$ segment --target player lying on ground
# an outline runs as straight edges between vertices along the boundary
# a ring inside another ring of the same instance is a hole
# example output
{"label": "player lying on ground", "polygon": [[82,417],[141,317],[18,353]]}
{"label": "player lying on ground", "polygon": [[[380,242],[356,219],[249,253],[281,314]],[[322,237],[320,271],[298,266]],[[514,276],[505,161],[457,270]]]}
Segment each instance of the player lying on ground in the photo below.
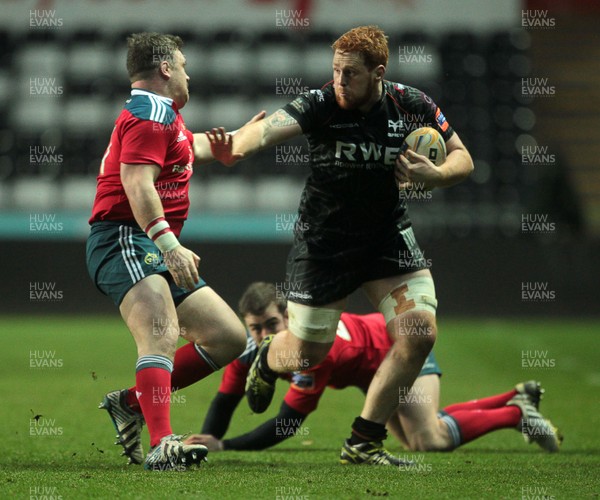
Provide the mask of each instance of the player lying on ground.
{"label": "player lying on ground", "polygon": [[[256,355],[257,348],[253,346],[225,368],[220,388],[210,407],[200,435],[193,435],[191,442],[203,444],[210,450],[260,450],[277,444],[294,435],[308,415],[315,410],[326,386],[339,389],[351,386],[359,387],[365,393],[376,371],[392,344],[390,340],[381,314],[358,315],[342,313],[333,346],[322,363],[308,370],[280,376],[292,382],[278,414],[247,434],[223,440],[234,411],[244,394],[244,386],[249,368]],[[441,370],[431,352],[409,394],[398,394],[398,407],[387,423],[388,430],[407,448],[414,451],[449,451],[492,431],[507,428],[514,428],[520,431],[528,442],[535,442],[548,451],[557,451],[560,443],[558,432],[538,411],[542,390],[538,382],[531,381],[518,384],[514,390],[490,397],[451,405],[438,412]],[[287,301],[276,292],[275,285],[259,282],[250,285],[239,302],[239,311],[256,345],[260,344],[267,335],[284,331],[288,325]],[[345,446],[339,459],[344,463],[354,461],[354,457]],[[374,455],[372,463],[379,463]]]}
{"label": "player lying on ground", "polygon": [[[473,169],[473,162],[467,150],[432,99],[417,89],[384,79],[389,53],[386,35],[376,26],[360,26],[342,35],[333,45],[333,80],[320,89],[307,92],[262,121],[247,125],[230,137],[221,129],[213,129],[209,135],[214,157],[228,166],[259,151],[303,134],[308,139],[311,171],[300,201],[299,217],[289,258],[286,278],[290,285],[288,329],[264,341],[249,373],[246,390],[249,406],[257,413],[265,411],[272,398],[278,374],[297,370],[323,362],[334,342],[337,326],[348,296],[361,286],[370,301],[384,316],[388,333],[393,342],[370,385],[362,413],[354,420],[352,436],[345,446],[346,453],[359,460],[371,460],[374,453],[383,461],[390,460],[381,444],[387,435],[385,424],[396,410],[399,390],[409,392],[434,344],[437,333],[435,316],[437,303],[433,278],[413,232],[405,197],[399,195],[399,189],[448,187],[465,179]],[[399,154],[405,138],[413,129],[426,126],[435,128],[445,141],[448,154],[444,163],[437,167],[426,157],[410,151]],[[426,335],[411,333],[416,324]]]}
{"label": "player lying on ground", "polygon": [[[185,58],[181,51],[182,41],[179,37],[154,33],[137,33],[128,38],[127,68],[132,88],[131,94],[117,120],[97,178],[97,191],[90,220],[91,230],[87,243],[87,265],[89,274],[100,291],[113,299],[136,342],[138,356],[135,375],[135,385],[132,389],[107,393],[101,405],[109,414],[117,431],[117,439],[131,463],[140,463],[145,460],[139,433],[144,419],[149,427],[151,449],[143,465],[150,470],[183,469],[204,459],[208,450],[203,446],[184,443],[170,428],[170,395],[172,387],[179,388],[192,384],[230,362],[242,353],[246,344],[246,334],[235,313],[198,275],[200,257],[180,244],[178,238],[188,214],[189,204],[188,189],[194,163],[206,163],[213,160],[206,134],[192,134],[186,127],[179,111],[189,100]],[[176,350],[179,335],[191,342]]]}

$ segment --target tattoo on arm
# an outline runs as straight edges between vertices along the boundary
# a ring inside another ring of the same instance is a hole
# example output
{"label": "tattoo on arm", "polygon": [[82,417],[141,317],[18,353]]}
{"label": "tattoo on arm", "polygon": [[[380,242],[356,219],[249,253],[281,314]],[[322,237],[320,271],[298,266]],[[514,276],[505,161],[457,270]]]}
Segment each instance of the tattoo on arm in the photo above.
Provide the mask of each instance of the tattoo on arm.
{"label": "tattoo on arm", "polygon": [[297,124],[297,120],[292,117],[284,110],[280,109],[274,113],[267,119],[266,126],[269,128],[281,128]]}

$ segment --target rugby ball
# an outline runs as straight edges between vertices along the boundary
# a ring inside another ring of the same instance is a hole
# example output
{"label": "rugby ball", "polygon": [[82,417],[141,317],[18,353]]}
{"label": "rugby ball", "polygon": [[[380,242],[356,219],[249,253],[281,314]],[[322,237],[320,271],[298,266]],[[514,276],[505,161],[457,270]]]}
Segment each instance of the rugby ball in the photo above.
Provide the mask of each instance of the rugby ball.
{"label": "rugby ball", "polygon": [[446,160],[446,147],[445,142],[440,133],[432,127],[422,127],[411,132],[406,138],[401,148],[401,154],[410,149],[416,153],[427,157],[434,165],[439,166]]}

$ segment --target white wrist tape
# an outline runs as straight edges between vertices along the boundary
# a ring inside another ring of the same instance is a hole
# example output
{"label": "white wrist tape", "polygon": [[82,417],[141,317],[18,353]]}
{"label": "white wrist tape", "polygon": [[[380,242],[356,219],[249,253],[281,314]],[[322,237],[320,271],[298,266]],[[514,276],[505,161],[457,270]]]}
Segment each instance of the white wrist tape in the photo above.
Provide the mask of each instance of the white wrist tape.
{"label": "white wrist tape", "polygon": [[165,218],[161,216],[154,219],[146,226],[145,231],[148,236],[156,245],[162,253],[168,252],[180,245],[179,241],[171,229]]}

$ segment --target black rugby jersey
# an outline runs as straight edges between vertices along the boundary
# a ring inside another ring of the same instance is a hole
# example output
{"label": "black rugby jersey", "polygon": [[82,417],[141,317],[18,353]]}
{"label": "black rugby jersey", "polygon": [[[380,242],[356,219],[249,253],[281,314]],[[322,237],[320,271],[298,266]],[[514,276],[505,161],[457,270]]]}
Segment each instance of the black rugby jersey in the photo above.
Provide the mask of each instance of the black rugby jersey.
{"label": "black rugby jersey", "polygon": [[454,133],[441,111],[429,97],[418,89],[384,80],[382,98],[364,115],[356,110],[344,110],[337,105],[332,81],[319,90],[310,90],[282,108],[299,123],[308,141],[311,171],[302,194],[299,210],[302,232],[301,239],[317,239],[324,243],[328,240],[336,246],[350,242],[367,243],[378,235],[411,225],[407,213],[406,199],[400,196],[394,174],[394,165],[405,137],[418,128],[426,126],[435,127],[447,141]]}

